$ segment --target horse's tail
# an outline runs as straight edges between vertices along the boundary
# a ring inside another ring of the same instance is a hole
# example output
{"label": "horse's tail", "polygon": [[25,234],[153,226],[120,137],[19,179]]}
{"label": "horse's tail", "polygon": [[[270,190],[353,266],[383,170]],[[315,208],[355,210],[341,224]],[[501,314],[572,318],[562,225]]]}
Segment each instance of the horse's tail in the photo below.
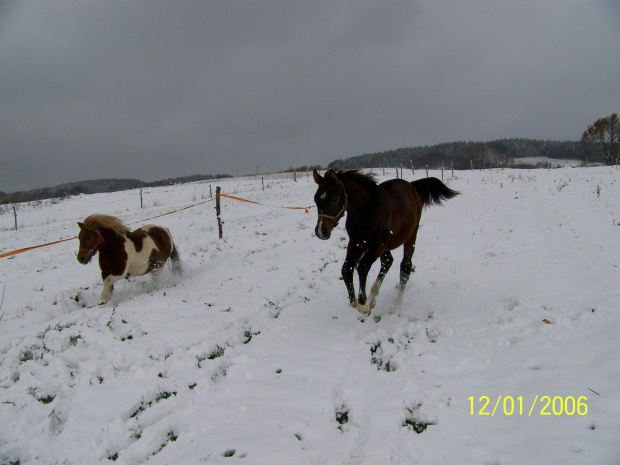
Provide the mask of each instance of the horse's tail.
{"label": "horse's tail", "polygon": [[182,267],[179,252],[177,246],[173,242],[172,247],[172,251],[170,255],[171,265],[173,273],[180,275],[182,272]]}
{"label": "horse's tail", "polygon": [[421,197],[424,206],[441,205],[443,200],[448,200],[460,194],[459,192],[451,189],[438,179],[434,177],[430,177],[414,181],[411,183]]}

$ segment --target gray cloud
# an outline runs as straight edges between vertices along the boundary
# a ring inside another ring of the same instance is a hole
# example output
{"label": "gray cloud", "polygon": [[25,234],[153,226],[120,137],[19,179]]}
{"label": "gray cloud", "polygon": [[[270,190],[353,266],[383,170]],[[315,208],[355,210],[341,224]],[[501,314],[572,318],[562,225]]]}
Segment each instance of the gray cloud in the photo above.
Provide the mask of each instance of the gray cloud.
{"label": "gray cloud", "polygon": [[576,140],[589,123],[620,109],[618,6],[611,0],[597,2],[538,0],[450,2],[220,1],[173,2],[39,1],[0,4],[0,190],[9,191],[98,177],[135,177],[147,180],[192,174],[224,172],[236,174],[276,170],[304,164],[325,164],[334,159],[400,147],[460,140],[487,140],[510,137]]}

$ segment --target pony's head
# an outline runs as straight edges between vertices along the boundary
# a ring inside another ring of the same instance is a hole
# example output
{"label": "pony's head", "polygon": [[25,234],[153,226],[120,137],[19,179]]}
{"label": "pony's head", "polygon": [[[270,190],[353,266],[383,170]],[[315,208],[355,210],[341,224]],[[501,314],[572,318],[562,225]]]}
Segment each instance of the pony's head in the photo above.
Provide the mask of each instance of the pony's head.
{"label": "pony's head", "polygon": [[79,222],[77,223],[80,228],[80,232],[78,236],[79,242],[79,250],[77,256],[77,260],[82,264],[88,264],[90,260],[95,254],[103,242],[103,238],[98,231],[85,227],[83,223]]}
{"label": "pony's head", "polygon": [[337,226],[340,219],[344,216],[347,205],[347,199],[345,190],[343,185],[334,171],[328,170],[323,177],[314,169],[313,176],[318,188],[314,196],[314,200],[316,204],[318,213],[318,218],[315,233],[319,239],[326,240],[330,238],[332,229]]}

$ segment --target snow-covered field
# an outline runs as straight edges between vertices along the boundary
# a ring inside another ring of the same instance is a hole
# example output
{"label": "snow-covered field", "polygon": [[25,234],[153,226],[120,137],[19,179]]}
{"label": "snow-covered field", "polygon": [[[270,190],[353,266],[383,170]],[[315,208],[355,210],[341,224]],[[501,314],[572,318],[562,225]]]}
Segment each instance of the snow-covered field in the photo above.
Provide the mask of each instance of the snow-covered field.
{"label": "snow-covered field", "polygon": [[[0,460],[1,464],[193,464],[214,463],[285,464],[620,464],[620,172],[607,168],[564,168],[555,170],[458,172],[446,182],[463,195],[424,212],[414,260],[416,266],[398,313],[389,313],[397,293],[399,250],[371,317],[362,321],[350,306],[340,274],[347,237],[342,223],[327,242],[315,238],[316,211],[289,210],[276,207],[312,205],[315,186],[310,176],[273,175],[265,178],[265,191],[259,178],[235,178],[217,182],[225,193],[267,204],[263,207],[222,198],[224,238],[219,241],[213,201],[151,221],[171,229],[184,263],[184,276],[179,281],[167,268],[157,289],[148,276],[119,282],[109,304],[96,306],[101,287],[97,261],[83,267],[75,260],[78,244],[75,240],[0,259]],[[0,215],[0,252],[78,235],[77,221],[94,212],[117,215],[129,223],[209,199],[208,182],[145,190],[142,210],[138,191],[73,197],[62,201],[18,205],[19,230],[14,232],[12,210]]]}

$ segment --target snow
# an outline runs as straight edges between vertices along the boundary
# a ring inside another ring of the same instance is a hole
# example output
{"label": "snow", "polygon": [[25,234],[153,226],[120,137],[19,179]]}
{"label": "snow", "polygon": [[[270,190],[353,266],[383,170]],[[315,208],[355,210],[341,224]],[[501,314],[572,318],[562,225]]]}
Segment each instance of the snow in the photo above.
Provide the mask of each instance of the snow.
{"label": "snow", "polygon": [[[201,464],[205,463],[290,464],[616,464],[620,462],[620,366],[618,362],[620,318],[620,172],[603,167],[459,172],[445,181],[463,195],[423,212],[412,274],[401,307],[394,312],[400,250],[382,288],[372,316],[364,320],[350,307],[340,273],[347,243],[343,221],[327,242],[315,238],[316,211],[290,210],[279,207],[311,205],[316,187],[310,175],[266,175],[264,191],[257,176],[210,182],[224,193],[261,202],[263,206],[222,199],[223,239],[219,240],[213,202],[148,221],[169,228],[181,253],[185,274],[179,280],[167,268],[157,288],[148,276],[118,282],[112,299],[104,306],[95,305],[102,287],[97,261],[83,267],[75,260],[76,239],[0,260],[0,463],[5,464]],[[209,181],[144,190],[145,209],[140,209],[139,191],[84,195],[63,200],[18,205],[19,230],[14,232],[12,209],[0,215],[0,253],[77,235],[77,223],[90,213],[110,213],[130,223],[208,200]],[[371,283],[379,268],[378,262],[371,271]],[[490,400],[482,416],[484,397]],[[549,406],[539,400],[550,395]],[[516,409],[510,414],[510,395]]]}

